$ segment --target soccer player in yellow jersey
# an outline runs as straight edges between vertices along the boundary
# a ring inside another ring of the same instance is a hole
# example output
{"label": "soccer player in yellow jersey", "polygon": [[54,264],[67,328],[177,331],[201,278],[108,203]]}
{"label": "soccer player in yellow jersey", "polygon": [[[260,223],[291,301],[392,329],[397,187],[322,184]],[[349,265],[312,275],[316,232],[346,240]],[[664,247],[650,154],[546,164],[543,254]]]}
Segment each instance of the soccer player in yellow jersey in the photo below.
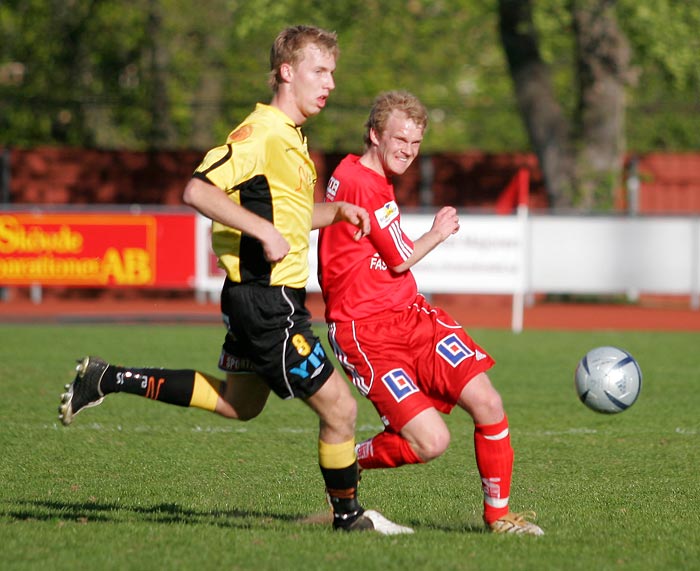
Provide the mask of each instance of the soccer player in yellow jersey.
{"label": "soccer player in yellow jersey", "polygon": [[218,366],[227,376],[223,381],[198,371],[116,366],[92,356],[79,360],[76,377],[62,396],[58,415],[65,426],[84,408],[97,405],[110,392],[125,392],[172,404],[202,408],[232,419],[250,420],[263,410],[271,390],[283,399],[300,398],[319,416],[318,459],[333,513],[333,528],[350,531],[371,530],[384,534],[412,533],[412,529],[393,523],[374,510],[364,510],[357,498],[358,469],[354,436],[356,404],[347,384],[335,369],[313,331],[305,304],[310,230],[343,221],[357,226],[356,240],[369,232],[369,218],[365,209],[343,202],[314,204],[313,194],[316,174],[300,125],[323,109],[333,87],[338,48],[336,34],[315,27],[297,26],[284,29],[276,38],[270,53],[272,99],[269,105],[260,104],[228,137],[226,143],[209,151],[184,190],[183,201],[212,220],[212,245],[227,276],[221,294],[221,308],[227,331]]}

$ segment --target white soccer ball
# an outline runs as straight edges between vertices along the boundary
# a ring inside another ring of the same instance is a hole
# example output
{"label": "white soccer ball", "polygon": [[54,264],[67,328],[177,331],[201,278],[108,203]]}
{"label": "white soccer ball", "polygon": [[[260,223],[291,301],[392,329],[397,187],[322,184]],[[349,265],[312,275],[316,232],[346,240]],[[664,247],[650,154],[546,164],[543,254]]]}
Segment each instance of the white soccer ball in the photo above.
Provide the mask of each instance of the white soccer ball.
{"label": "white soccer ball", "polygon": [[616,347],[604,346],[589,350],[578,363],[575,373],[575,388],[581,402],[592,410],[602,413],[611,414],[622,412],[632,406],[640,394],[642,383],[642,375],[640,367],[634,358],[627,352]]}

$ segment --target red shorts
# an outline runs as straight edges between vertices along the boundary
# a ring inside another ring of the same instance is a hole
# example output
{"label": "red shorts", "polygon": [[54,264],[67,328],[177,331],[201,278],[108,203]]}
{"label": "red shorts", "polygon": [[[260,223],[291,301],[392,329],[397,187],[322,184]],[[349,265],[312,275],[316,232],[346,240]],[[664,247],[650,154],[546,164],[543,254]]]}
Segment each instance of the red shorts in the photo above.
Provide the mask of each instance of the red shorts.
{"label": "red shorts", "polygon": [[387,429],[397,432],[410,420],[422,411],[432,407],[443,413],[449,413],[456,404],[463,389],[470,380],[493,366],[495,360],[479,347],[457,322],[441,308],[432,308],[422,295],[418,295],[413,305],[401,311],[387,311],[367,319],[329,324],[329,339],[336,356],[357,389],[373,403]]}

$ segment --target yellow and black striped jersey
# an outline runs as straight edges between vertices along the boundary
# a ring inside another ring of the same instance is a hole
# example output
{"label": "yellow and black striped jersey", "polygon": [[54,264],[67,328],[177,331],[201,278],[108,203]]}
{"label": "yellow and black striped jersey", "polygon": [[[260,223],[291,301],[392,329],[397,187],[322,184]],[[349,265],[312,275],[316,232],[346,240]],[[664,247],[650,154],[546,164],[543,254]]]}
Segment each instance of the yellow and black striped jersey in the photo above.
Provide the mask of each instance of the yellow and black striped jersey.
{"label": "yellow and black striped jersey", "polygon": [[193,175],[224,190],[233,201],[273,223],[290,245],[290,252],[280,263],[271,264],[265,260],[261,243],[256,239],[215,221],[212,225],[212,246],[221,266],[232,281],[243,283],[258,283],[266,285],[284,285],[296,288],[305,288],[309,273],[308,258],[316,176],[315,166],[309,155],[305,136],[289,117],[280,110],[269,105],[258,103],[254,111],[228,135],[226,144],[209,151]]}

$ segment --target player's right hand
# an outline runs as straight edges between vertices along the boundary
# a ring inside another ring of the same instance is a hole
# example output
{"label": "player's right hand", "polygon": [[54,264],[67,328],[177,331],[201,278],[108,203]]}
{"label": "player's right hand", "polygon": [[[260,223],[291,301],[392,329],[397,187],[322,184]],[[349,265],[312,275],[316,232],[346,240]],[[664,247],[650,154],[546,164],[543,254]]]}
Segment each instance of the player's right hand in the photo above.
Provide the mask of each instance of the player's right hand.
{"label": "player's right hand", "polygon": [[288,242],[276,228],[272,227],[272,231],[261,241],[263,248],[263,252],[266,260],[271,263],[277,263],[284,259],[284,257],[290,252],[290,246]]}

